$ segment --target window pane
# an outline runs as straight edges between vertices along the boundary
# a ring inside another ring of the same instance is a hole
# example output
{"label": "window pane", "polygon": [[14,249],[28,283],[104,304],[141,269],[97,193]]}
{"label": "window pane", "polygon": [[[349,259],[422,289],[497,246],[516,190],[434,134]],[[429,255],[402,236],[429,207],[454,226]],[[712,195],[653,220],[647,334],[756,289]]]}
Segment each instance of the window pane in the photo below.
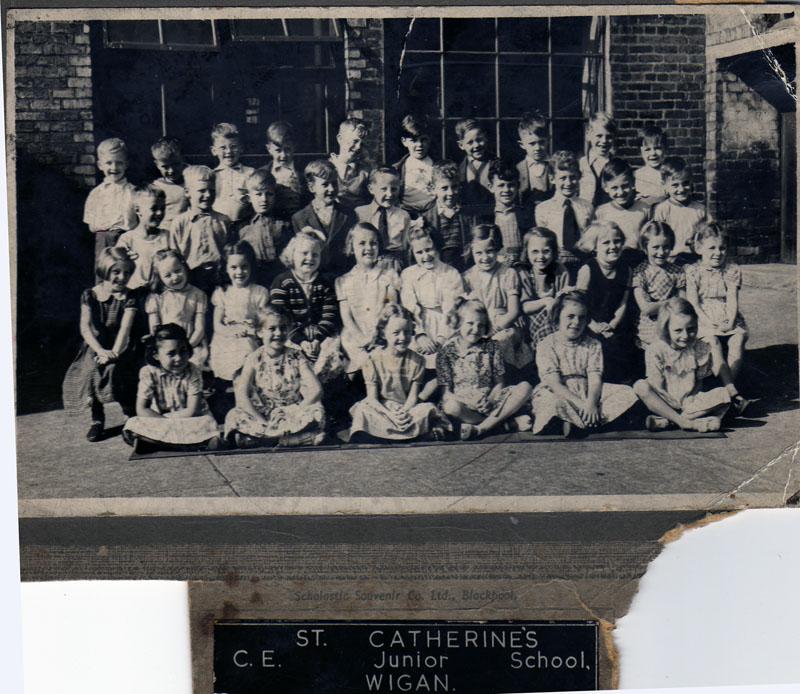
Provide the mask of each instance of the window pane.
{"label": "window pane", "polygon": [[214,45],[211,21],[171,21],[165,20],[161,22],[165,44]]}
{"label": "window pane", "polygon": [[590,77],[590,61],[575,57],[562,57],[554,59],[553,72],[553,115],[580,117],[584,114],[584,98],[592,91]]}
{"label": "window pane", "polygon": [[443,19],[443,39],[445,51],[495,51],[494,19]]}
{"label": "window pane", "polygon": [[332,27],[332,20],[324,19],[287,19],[286,22],[288,30],[289,36],[297,37],[316,36],[333,36],[337,35]]}
{"label": "window pane", "polygon": [[532,110],[539,110],[546,113],[548,109],[548,71],[546,58],[518,56],[506,56],[501,56],[500,69],[500,101],[501,115],[515,115]]}
{"label": "window pane", "polygon": [[495,79],[494,64],[481,56],[452,54],[447,56],[445,68],[444,99],[445,114],[449,117],[490,117],[495,115]]}
{"label": "window pane", "polygon": [[583,120],[577,119],[557,120],[553,121],[553,138],[552,151],[567,150],[573,152],[578,156],[582,156],[584,152],[584,141]]}
{"label": "window pane", "polygon": [[433,55],[406,54],[399,82],[399,92],[396,96],[403,112],[427,113],[431,116],[438,116],[441,111],[441,92],[439,58]]}
{"label": "window pane", "polygon": [[440,30],[439,32],[440,19],[418,18],[414,20],[410,33],[409,30],[411,20],[395,20],[396,30],[402,32],[401,38],[405,37],[407,33],[406,46],[407,50],[440,50]]}
{"label": "window pane", "polygon": [[177,60],[165,68],[164,80],[165,86],[166,126],[167,134],[180,140],[185,154],[205,154],[208,150],[210,140],[209,135],[210,128],[207,117],[198,117],[198,114],[212,114],[210,74],[203,62],[190,62]]}
{"label": "window pane", "polygon": [[498,156],[506,160],[513,162],[521,161],[524,157],[524,152],[518,143],[519,139],[517,128],[518,122],[516,118],[512,120],[505,120],[501,121],[500,134],[500,142]]}
{"label": "window pane", "polygon": [[159,45],[160,41],[158,23],[156,20],[148,21],[137,21],[118,20],[120,21],[106,21],[108,43],[151,44]]}
{"label": "window pane", "polygon": [[554,53],[573,52],[599,52],[599,41],[602,36],[602,18],[594,17],[567,17],[551,19],[552,48]]}
{"label": "window pane", "polygon": [[548,20],[545,18],[537,19],[498,19],[498,28],[499,47],[501,51],[548,52]]}
{"label": "window pane", "polygon": [[261,39],[267,37],[281,37],[285,36],[284,27],[281,20],[248,20],[232,20],[234,36],[238,39]]}

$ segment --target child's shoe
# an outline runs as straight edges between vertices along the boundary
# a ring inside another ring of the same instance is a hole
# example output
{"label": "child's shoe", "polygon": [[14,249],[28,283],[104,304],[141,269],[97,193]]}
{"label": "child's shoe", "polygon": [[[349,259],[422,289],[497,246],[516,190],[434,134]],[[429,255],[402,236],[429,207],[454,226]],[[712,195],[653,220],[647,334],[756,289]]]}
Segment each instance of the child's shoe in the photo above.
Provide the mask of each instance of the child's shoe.
{"label": "child's shoe", "polygon": [[663,417],[652,415],[646,416],[645,425],[646,429],[651,432],[663,431],[669,428],[670,423],[668,419]]}
{"label": "child's shoe", "polygon": [[129,430],[123,429],[122,434],[122,438],[125,443],[132,447],[136,447],[137,438],[135,434]]}
{"label": "child's shoe", "polygon": [[733,398],[732,403],[732,407],[734,412],[736,416],[741,416],[744,412],[754,401],[747,399],[740,395],[738,395]]}
{"label": "child's shoe", "polygon": [[460,429],[460,440],[465,441],[475,438],[477,435],[477,427],[471,424],[467,423],[462,423]]}
{"label": "child's shoe", "polygon": [[91,442],[98,442],[102,437],[104,430],[104,422],[93,422],[86,435],[87,440]]}

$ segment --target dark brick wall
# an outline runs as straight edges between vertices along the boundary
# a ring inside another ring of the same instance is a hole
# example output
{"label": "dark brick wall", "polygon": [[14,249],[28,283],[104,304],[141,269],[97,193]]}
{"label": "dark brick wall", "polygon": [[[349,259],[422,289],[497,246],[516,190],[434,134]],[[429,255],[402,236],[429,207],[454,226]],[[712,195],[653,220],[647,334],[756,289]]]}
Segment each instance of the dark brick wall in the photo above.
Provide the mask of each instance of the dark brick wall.
{"label": "dark brick wall", "polygon": [[669,138],[669,154],[683,157],[692,165],[696,192],[702,197],[705,189],[703,171],[705,151],[705,20],[703,16],[679,15],[675,16],[654,15],[650,16],[623,16],[611,18],[609,62],[610,60],[612,110],[620,130],[616,152],[636,166],[642,165],[637,139],[638,128],[655,123],[665,129]]}

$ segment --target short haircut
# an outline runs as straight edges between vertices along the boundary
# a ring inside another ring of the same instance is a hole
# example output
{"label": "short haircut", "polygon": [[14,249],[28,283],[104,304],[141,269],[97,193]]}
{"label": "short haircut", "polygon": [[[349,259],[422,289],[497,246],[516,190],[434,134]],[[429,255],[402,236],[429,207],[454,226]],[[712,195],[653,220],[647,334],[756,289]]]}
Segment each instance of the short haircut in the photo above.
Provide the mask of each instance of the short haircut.
{"label": "short haircut", "polygon": [[548,137],[547,122],[546,117],[539,111],[533,111],[524,113],[517,125],[517,131],[520,138],[524,135],[534,135],[538,137]]}
{"label": "short haircut", "polygon": [[368,185],[372,185],[375,183],[379,176],[391,176],[400,180],[400,175],[398,171],[392,167],[386,166],[381,166],[372,169],[369,173]]}
{"label": "short haircut", "polygon": [[706,239],[718,239],[727,245],[728,241],[728,234],[718,223],[706,221],[701,221],[696,224],[692,235],[691,246],[697,253],[697,249]]}
{"label": "short haircut", "polygon": [[294,146],[294,129],[292,125],[285,121],[275,121],[268,126],[266,132],[267,142],[283,146]]}
{"label": "short haircut", "polygon": [[600,111],[594,113],[588,120],[586,132],[587,132],[587,138],[593,129],[600,128],[605,129],[612,137],[616,136],[618,131],[616,123],[610,114]]}
{"label": "short haircut", "polygon": [[665,222],[657,221],[653,220],[646,223],[640,231],[639,244],[640,249],[646,253],[649,245],[652,240],[659,238],[665,238],[669,243],[671,248],[674,248],[676,240],[674,232],[670,225]]}
{"label": "short haircut", "polygon": [[666,135],[662,128],[658,126],[646,126],[638,131],[639,146],[641,147],[645,145],[651,143],[659,145],[663,148],[667,148],[668,144]]}
{"label": "short haircut", "polygon": [[240,133],[238,128],[235,124],[223,122],[214,125],[211,132],[212,141],[218,138],[233,139],[240,139]]}
{"label": "short haircut", "polygon": [[264,187],[271,190],[275,190],[277,184],[273,174],[267,168],[260,168],[251,173],[245,180],[245,184],[248,190],[254,190],[260,187]]}
{"label": "short haircut", "polygon": [[157,139],[151,146],[151,155],[155,157],[170,158],[176,160],[182,160],[181,146],[178,140],[174,138],[164,137]]}
{"label": "short haircut", "polygon": [[440,240],[430,233],[430,230],[424,226],[412,226],[408,234],[408,241],[409,249],[414,241],[421,240],[427,240],[431,241],[437,251],[440,251]]}
{"label": "short haircut", "polygon": [[549,229],[537,226],[532,228],[524,234],[522,241],[522,245],[525,249],[527,254],[528,244],[534,239],[544,239],[551,250],[553,255],[553,264],[558,261],[559,252],[557,235]]}
{"label": "short haircut", "polygon": [[133,194],[133,200],[134,206],[138,209],[139,207],[149,203],[154,200],[159,202],[164,206],[166,203],[166,195],[163,189],[150,185],[149,185],[136,189]]}
{"label": "short haircut", "polygon": [[135,264],[124,247],[107,247],[102,250],[98,256],[95,266],[95,273],[98,278],[103,280],[107,280],[111,271],[114,266],[119,265],[125,266],[131,275],[135,269]]}
{"label": "short haircut", "polygon": [[460,179],[458,165],[451,161],[442,161],[435,164],[432,169],[432,174],[431,178],[433,183],[441,179],[447,180],[451,182],[459,183]]}
{"label": "short haircut", "polygon": [[186,167],[183,172],[184,187],[188,189],[189,188],[200,183],[206,182],[214,184],[214,173],[212,169],[203,165],[192,165]]}
{"label": "short haircut", "polygon": [[491,323],[488,311],[483,302],[477,299],[470,299],[460,295],[456,300],[452,308],[448,313],[446,319],[447,325],[456,330],[460,327],[463,314],[470,310],[474,311],[482,316],[486,330],[484,336],[488,335],[488,330],[490,329]]}
{"label": "short haircut", "polygon": [[554,153],[550,158],[549,163],[553,173],[560,171],[567,171],[575,173],[580,177],[580,169],[578,160],[574,153],[565,150],[561,150]]}
{"label": "short haircut", "polygon": [[368,132],[368,128],[367,124],[364,120],[357,118],[347,118],[340,123],[337,134],[341,134],[343,131],[348,129],[354,131],[362,137],[366,136]]}
{"label": "short haircut", "polygon": [[168,323],[157,326],[153,334],[145,338],[144,341],[146,347],[145,354],[145,361],[152,366],[160,366],[157,360],[157,354],[160,343],[173,340],[179,343],[181,351],[184,355],[189,355],[193,351],[186,331],[182,326],[174,323]]}
{"label": "short haircut", "polygon": [[373,224],[366,222],[358,222],[348,230],[345,240],[344,249],[347,256],[354,256],[354,237],[357,231],[367,231],[374,234],[377,240],[378,246],[378,255],[382,254],[384,249],[384,241],[378,229]]}
{"label": "short haircut", "polygon": [[295,233],[281,253],[280,258],[281,263],[289,269],[294,269],[293,262],[293,257],[296,246],[301,241],[306,241],[315,244],[319,250],[321,256],[324,251],[325,244],[321,233],[309,227],[305,227],[300,231]]}
{"label": "short haircut", "polygon": [[470,245],[476,241],[482,241],[489,240],[494,250],[498,251],[502,249],[502,235],[499,228],[495,224],[487,223],[479,223],[472,226],[470,230]]}
{"label": "short haircut", "polygon": [[663,183],[667,183],[671,179],[677,177],[689,176],[691,179],[691,168],[683,158],[675,156],[669,156],[664,159],[660,167],[661,179]]}
{"label": "short haircut", "polygon": [[470,118],[457,121],[454,128],[458,141],[462,141],[468,132],[472,130],[478,130],[486,136],[486,131],[483,125],[478,120],[471,118]]}
{"label": "short haircut", "polygon": [[407,138],[415,140],[425,137],[429,138],[430,136],[428,119],[423,116],[408,114],[401,120],[401,138]]}
{"label": "short haircut", "polygon": [[128,155],[128,150],[124,141],[119,138],[109,138],[100,142],[97,146],[97,156],[100,157],[106,154],[117,153],[123,154],[127,159]]}
{"label": "short haircut", "polygon": [[331,181],[338,182],[338,176],[337,171],[333,164],[328,160],[324,159],[316,159],[308,163],[304,169],[304,177],[309,186],[316,177],[326,182]]}
{"label": "short haircut", "polygon": [[550,309],[550,317],[551,325],[554,329],[558,328],[561,314],[565,303],[569,301],[582,305],[588,310],[588,297],[586,291],[575,289],[570,289],[557,295],[553,304]]}
{"label": "short haircut", "polygon": [[154,254],[152,263],[150,284],[151,290],[155,293],[161,293],[164,288],[158,270],[158,265],[162,262],[168,259],[175,259],[179,261],[186,272],[188,282],[188,276],[189,268],[184,258],[180,252],[174,249],[160,249]]}
{"label": "short haircut", "polygon": [[369,351],[379,347],[385,347],[387,343],[384,333],[387,324],[393,318],[400,318],[408,322],[412,334],[414,329],[414,319],[412,314],[400,304],[392,302],[385,305],[378,316],[374,332],[371,340],[366,349]]}
{"label": "short haircut", "polygon": [[615,234],[622,238],[624,243],[625,238],[624,234],[620,227],[614,222],[610,221],[594,221],[585,229],[579,240],[575,245],[576,248],[587,253],[592,253],[596,251],[598,240],[605,234]]}
{"label": "short haircut", "polygon": [[659,338],[668,345],[671,344],[669,333],[669,324],[670,320],[673,315],[682,315],[690,317],[697,323],[698,319],[697,312],[691,303],[687,300],[681,297],[672,297],[665,302],[659,310],[657,317],[657,328],[656,333]]}
{"label": "short haircut", "polygon": [[489,166],[489,180],[492,181],[498,179],[503,181],[519,183],[519,172],[515,166],[505,160],[499,159],[494,159]]}
{"label": "short haircut", "polygon": [[626,175],[633,178],[633,172],[628,162],[623,159],[616,157],[612,157],[603,168],[601,174],[601,181],[603,185],[622,175]]}

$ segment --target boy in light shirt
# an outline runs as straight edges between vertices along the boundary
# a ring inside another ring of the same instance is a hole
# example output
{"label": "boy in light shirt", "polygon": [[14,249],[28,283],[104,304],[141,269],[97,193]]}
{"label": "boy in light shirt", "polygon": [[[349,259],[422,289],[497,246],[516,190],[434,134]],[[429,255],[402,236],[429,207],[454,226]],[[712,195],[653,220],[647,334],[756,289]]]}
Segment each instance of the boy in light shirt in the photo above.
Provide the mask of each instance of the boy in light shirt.
{"label": "boy in light shirt", "polygon": [[211,136],[212,140],[211,153],[217,158],[218,164],[214,171],[214,184],[215,196],[213,206],[214,211],[224,215],[232,222],[238,222],[249,214],[249,207],[246,201],[247,191],[245,182],[248,176],[255,170],[251,167],[245,166],[240,162],[241,152],[240,134],[236,125],[229,123],[218,123],[212,130]]}

